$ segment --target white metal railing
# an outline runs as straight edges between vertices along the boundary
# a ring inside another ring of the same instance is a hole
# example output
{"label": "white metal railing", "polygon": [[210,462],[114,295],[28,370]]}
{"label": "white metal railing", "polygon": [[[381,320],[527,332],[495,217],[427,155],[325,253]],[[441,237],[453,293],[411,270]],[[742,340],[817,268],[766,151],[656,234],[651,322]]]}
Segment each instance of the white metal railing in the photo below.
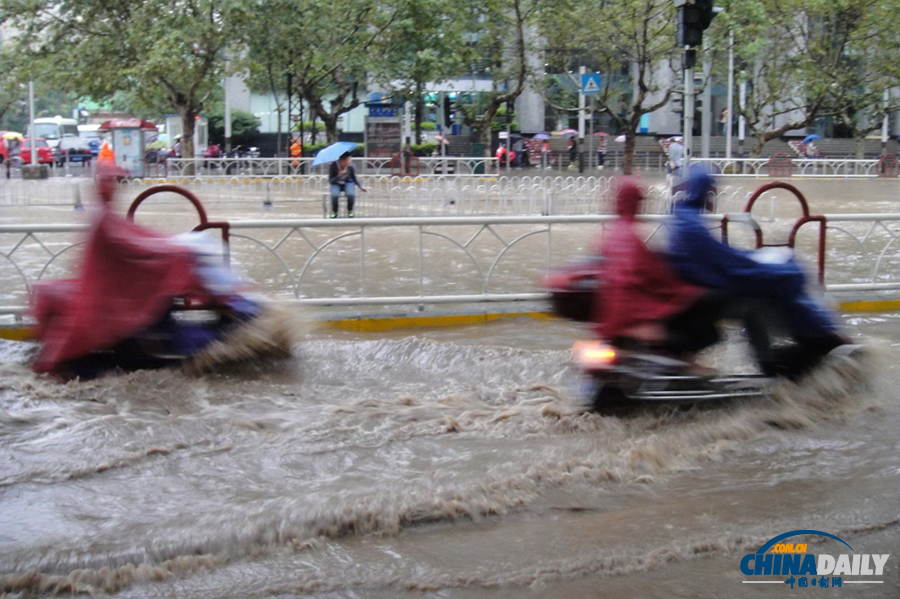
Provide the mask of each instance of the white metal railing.
{"label": "white metal railing", "polygon": [[[456,304],[542,300],[546,295],[537,286],[537,278],[546,268],[586,252],[591,238],[616,218],[610,215],[556,216],[425,217],[338,219],[245,220],[231,222],[230,251],[237,266],[265,293],[302,304],[344,306]],[[826,292],[873,292],[900,289],[900,214],[827,215]],[[0,314],[23,314],[33,282],[66,274],[62,259],[70,253],[85,225],[0,225]],[[666,215],[643,215],[647,237],[652,244],[665,234]],[[797,250],[801,257],[816,257],[817,241],[799,240]],[[732,242],[737,236],[738,220],[728,229]],[[713,227],[722,215],[710,215]]]}
{"label": "white metal railing", "polygon": [[[328,164],[312,167],[313,158],[218,158],[214,159],[198,158],[170,158],[157,165],[148,165],[147,178],[164,178],[169,180],[187,178],[214,178],[219,179],[257,177],[266,178],[303,177],[313,175],[327,175]],[[497,174],[498,159],[486,157],[417,157],[411,175],[416,176],[450,175],[471,176]],[[354,164],[359,174],[382,176],[401,175],[408,174],[393,157],[354,157]]]}
{"label": "white metal railing", "polygon": [[[790,162],[790,172],[792,177],[866,178],[879,177],[879,159],[862,159],[798,158],[787,157],[786,161]],[[711,165],[713,170],[721,176],[748,177],[770,177],[770,158],[692,158],[692,163],[705,163]]]}
{"label": "white metal railing", "polygon": [[[370,192],[357,194],[357,214],[371,217],[530,215],[612,214],[617,178],[598,176],[466,176],[397,177],[361,175],[360,179]],[[288,205],[296,217],[321,217],[329,190],[328,180],[323,174],[314,176],[220,181],[212,178],[188,179],[180,184],[202,198],[220,202],[255,203],[258,207]],[[90,192],[88,180],[80,179],[49,181],[14,181],[0,184],[0,205],[74,205]],[[650,185],[646,212],[665,213],[669,207],[669,192],[665,184]],[[165,180],[130,180],[122,184],[122,195],[132,197],[151,185]],[[745,198],[746,194],[741,187],[722,186],[719,199]],[[731,203],[719,204],[735,210],[739,207]],[[169,201],[162,197],[158,201]]]}

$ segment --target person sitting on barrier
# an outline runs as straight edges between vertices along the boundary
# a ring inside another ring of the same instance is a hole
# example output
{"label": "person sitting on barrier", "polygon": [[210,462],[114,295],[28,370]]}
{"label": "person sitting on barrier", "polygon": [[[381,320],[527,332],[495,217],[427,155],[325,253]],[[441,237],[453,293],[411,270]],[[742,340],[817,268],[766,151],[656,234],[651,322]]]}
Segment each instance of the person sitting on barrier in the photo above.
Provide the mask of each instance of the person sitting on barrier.
{"label": "person sitting on barrier", "polygon": [[369,191],[359,181],[356,176],[355,168],[351,163],[351,157],[350,152],[346,152],[329,166],[329,177],[331,204],[332,210],[329,218],[336,218],[339,210],[339,195],[343,191],[347,198],[347,217],[354,218],[355,186],[357,186],[364,192]]}
{"label": "person sitting on barrier", "polygon": [[[738,302],[736,315],[746,322],[757,320],[764,328],[756,331],[748,330],[760,368],[767,375],[779,375],[796,378],[808,371],[827,353],[849,341],[840,331],[832,312],[806,290],[806,276],[801,266],[789,255],[773,260],[771,250],[753,252],[736,249],[714,238],[702,219],[707,197],[714,184],[714,179],[702,165],[696,165],[689,172],[685,199],[676,204],[669,237],[669,256],[679,276],[688,283],[708,289],[723,291]],[[786,332],[794,343],[788,347],[772,351],[766,337],[776,323]]]}
{"label": "person sitting on barrier", "polygon": [[635,219],[645,192],[632,179],[626,179],[619,184],[617,196],[617,212],[620,218],[603,237],[598,247],[594,248],[603,258],[601,290],[595,295],[593,317],[595,333],[621,347],[639,345],[656,347],[688,361],[693,354],[717,342],[719,338],[718,323],[726,303],[725,295],[680,280],[665,255],[648,248],[638,235]]}

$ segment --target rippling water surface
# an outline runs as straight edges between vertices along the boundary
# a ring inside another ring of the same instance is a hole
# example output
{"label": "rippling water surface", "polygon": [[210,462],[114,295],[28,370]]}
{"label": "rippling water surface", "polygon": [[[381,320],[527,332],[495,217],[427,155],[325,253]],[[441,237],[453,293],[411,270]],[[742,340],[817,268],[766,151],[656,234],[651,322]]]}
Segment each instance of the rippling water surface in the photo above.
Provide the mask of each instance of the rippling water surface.
{"label": "rippling water surface", "polygon": [[[569,390],[574,374],[565,348],[583,332],[569,324],[521,319],[485,327],[372,336],[316,331],[297,347],[293,359],[195,377],[172,371],[136,373],[62,385],[27,371],[28,345],[3,344],[0,393],[0,589],[15,594],[85,591],[126,597],[319,596],[323,597],[634,596],[756,596],[760,590],[740,584],[739,557],[782,531],[808,528],[832,532],[873,554],[897,550],[900,477],[898,383],[892,319],[858,319],[849,323],[862,333],[881,335],[871,361],[881,365],[865,385],[826,375],[804,386],[784,385],[769,399],[698,409],[653,411],[614,418],[583,412]],[[883,586],[844,590],[859,597],[897,596],[897,565],[890,562]],[[736,341],[709,357],[721,367],[737,367],[744,358]]]}
{"label": "rippling water surface", "polygon": [[[514,319],[477,327],[364,334],[320,330],[309,333],[290,359],[194,376],[175,371],[141,372],[64,385],[35,375],[27,367],[31,345],[0,342],[0,592],[15,598],[81,592],[120,597],[450,597],[732,597],[834,595],[888,598],[900,595],[900,417],[899,318],[846,316],[847,326],[871,345],[862,377],[827,368],[806,385],[782,385],[770,398],[690,409],[661,409],[613,417],[584,412],[573,393],[575,375],[567,349],[586,332],[572,323]],[[860,553],[891,553],[882,585],[851,585],[828,591],[741,584],[740,557],[779,533],[800,529],[822,530],[843,537]],[[734,337],[704,358],[725,370],[747,368],[746,348]],[[885,186],[870,201],[851,200],[844,211],[892,211]],[[36,208],[21,208],[11,221],[33,220]]]}

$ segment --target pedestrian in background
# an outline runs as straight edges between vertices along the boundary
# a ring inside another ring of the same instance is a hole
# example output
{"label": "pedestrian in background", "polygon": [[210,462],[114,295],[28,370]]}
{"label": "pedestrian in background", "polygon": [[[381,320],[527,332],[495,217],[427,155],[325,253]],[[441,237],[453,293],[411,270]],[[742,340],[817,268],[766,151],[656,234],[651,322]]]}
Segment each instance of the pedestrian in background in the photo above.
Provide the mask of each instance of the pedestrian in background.
{"label": "pedestrian in background", "polygon": [[669,145],[668,152],[669,163],[668,164],[669,170],[672,175],[676,177],[681,177],[683,168],[685,148],[682,141],[676,139]]}
{"label": "pedestrian in background", "polygon": [[331,164],[329,168],[329,180],[332,211],[329,218],[336,218],[339,210],[339,193],[344,192],[347,198],[347,218],[354,218],[355,188],[357,186],[364,192],[368,191],[357,179],[355,168],[351,163],[351,152],[344,152],[339,159]]}

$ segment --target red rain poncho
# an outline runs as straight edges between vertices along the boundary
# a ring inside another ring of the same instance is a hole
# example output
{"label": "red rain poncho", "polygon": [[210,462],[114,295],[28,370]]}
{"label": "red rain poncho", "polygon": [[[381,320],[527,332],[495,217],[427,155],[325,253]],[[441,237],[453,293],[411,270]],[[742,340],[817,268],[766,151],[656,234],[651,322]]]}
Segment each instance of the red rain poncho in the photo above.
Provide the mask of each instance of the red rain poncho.
{"label": "red rain poncho", "polygon": [[704,290],[679,280],[664,256],[649,249],[638,236],[634,221],[643,192],[633,180],[625,180],[620,183],[617,196],[617,212],[620,218],[603,237],[599,250],[606,259],[603,265],[603,285],[596,297],[594,309],[595,331],[609,340],[622,336],[633,336],[636,329],[650,325],[658,325],[688,307],[703,294]]}
{"label": "red rain poncho", "polygon": [[39,372],[51,372],[59,370],[65,362],[115,345],[160,320],[172,305],[173,298],[190,294],[200,299],[208,297],[194,271],[194,257],[190,250],[171,241],[172,237],[139,226],[112,212],[108,206],[108,190],[100,212],[92,225],[84,253],[81,259],[77,278],[37,284],[32,300],[32,314],[37,320],[36,335],[42,346],[33,367]]}

